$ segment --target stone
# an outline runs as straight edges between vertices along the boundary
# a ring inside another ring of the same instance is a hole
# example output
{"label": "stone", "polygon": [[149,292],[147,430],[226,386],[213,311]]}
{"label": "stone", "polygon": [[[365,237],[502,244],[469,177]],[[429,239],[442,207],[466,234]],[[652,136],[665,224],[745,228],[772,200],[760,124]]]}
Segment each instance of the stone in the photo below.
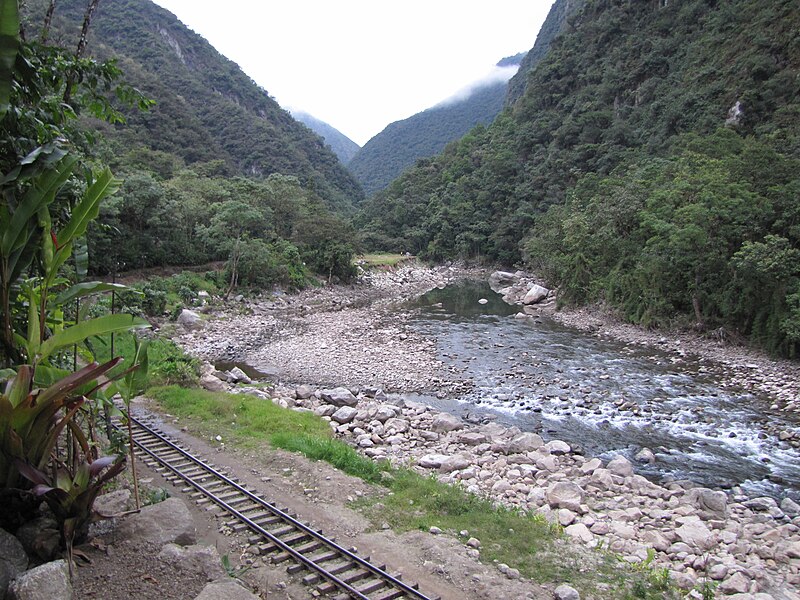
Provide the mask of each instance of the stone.
{"label": "stone", "polygon": [[[16,531],[16,537],[21,543],[28,555],[32,557],[37,557],[44,562],[56,559],[61,550],[60,543],[61,536],[58,524],[54,518],[42,516],[25,523]],[[0,549],[0,562],[5,554]],[[0,580],[0,589],[5,589]],[[97,507],[97,502],[95,502],[95,510]]]}
{"label": "stone", "polygon": [[439,413],[434,418],[430,426],[431,430],[438,433],[445,433],[463,428],[464,424],[461,419],[448,413]]}
{"label": "stone", "polygon": [[447,473],[465,469],[470,466],[471,462],[470,458],[460,454],[455,454],[443,461],[439,468],[441,472]]}
{"label": "stone", "polygon": [[562,508],[557,511],[558,521],[561,526],[566,527],[570,525],[575,521],[577,517],[576,513],[566,508]]}
{"label": "stone", "polygon": [[0,598],[4,597],[7,588],[10,582],[19,574],[25,571],[28,566],[28,557],[22,543],[16,537],[0,528]]}
{"label": "stone", "polygon": [[95,511],[101,515],[106,516],[116,515],[125,512],[131,508],[130,502],[131,498],[131,490],[123,488],[98,496],[95,500],[93,507]]}
{"label": "stone", "polygon": [[514,436],[507,446],[507,454],[522,454],[534,451],[542,447],[544,443],[541,437],[537,434],[529,432],[525,432]]}
{"label": "stone", "polygon": [[606,469],[612,474],[624,477],[630,477],[633,473],[633,469],[632,464],[623,456],[620,455],[616,456],[607,464]]}
{"label": "stone", "polygon": [[612,489],[614,486],[614,481],[610,472],[604,468],[597,468],[592,474],[589,481],[589,486],[595,487],[603,491]]}
{"label": "stone", "polygon": [[314,389],[312,386],[305,384],[298,386],[295,390],[295,398],[305,400],[311,398],[314,394]]}
{"label": "stone", "polygon": [[442,529],[436,526],[433,526],[429,528],[429,533],[433,534],[434,535],[438,535],[442,533]]}
{"label": "stone", "polygon": [[420,467],[432,469],[436,469],[440,468],[445,461],[449,458],[451,458],[447,455],[441,454],[428,454],[419,458],[417,463]]}
{"label": "stone", "polygon": [[407,420],[395,417],[387,420],[384,424],[385,431],[392,429],[397,433],[404,433],[409,431],[409,423]]}
{"label": "stone", "polygon": [[205,374],[200,377],[198,381],[201,387],[206,390],[214,392],[222,392],[227,390],[225,383],[215,376],[211,374]]}
{"label": "stone", "polygon": [[375,414],[375,419],[382,423],[384,423],[390,419],[395,417],[397,414],[396,410],[390,405],[379,406]]}
{"label": "stone", "polygon": [[522,301],[523,305],[533,305],[541,302],[549,296],[550,290],[537,284],[533,284],[532,286],[525,295]]}
{"label": "stone", "polygon": [[643,542],[657,551],[664,552],[670,547],[670,543],[663,534],[654,530],[646,531],[641,537]]}
{"label": "stone", "polygon": [[[565,534],[586,544],[590,542],[594,539],[594,536],[584,523],[569,524],[565,529]],[[561,512],[559,511],[559,517]]]}
{"label": "stone", "polygon": [[706,551],[715,545],[716,540],[713,534],[699,518],[695,517],[685,517],[678,520],[683,524],[675,530],[675,533],[680,540],[694,549],[702,551]]}
{"label": "stone", "polygon": [[238,383],[251,384],[252,380],[242,369],[238,367],[234,367],[228,371],[229,377],[233,383]]}
{"label": "stone", "polygon": [[596,470],[602,467],[602,461],[597,458],[593,458],[583,463],[579,468],[581,472],[587,475],[593,474]]}
{"label": "stone", "polygon": [[342,406],[335,411],[331,416],[332,421],[343,424],[351,423],[355,418],[358,412],[357,409],[350,406]]}
{"label": "stone", "polygon": [[519,279],[515,273],[507,272],[498,270],[492,273],[489,278],[489,286],[495,291],[516,283]]}
{"label": "stone", "polygon": [[800,505],[787,496],[781,501],[780,508],[784,513],[790,517],[794,517],[800,515]]}
{"label": "stone", "polygon": [[330,417],[338,410],[336,406],[328,404],[325,404],[315,407],[313,411],[317,416],[324,417]]}
{"label": "stone", "polygon": [[571,451],[571,447],[566,442],[559,440],[552,440],[545,445],[546,450],[551,454],[559,456],[569,454]]}
{"label": "stone", "polygon": [[159,503],[143,507],[139,513],[133,514],[124,518],[115,532],[117,539],[152,542],[158,544],[176,543],[183,546],[194,544],[196,540],[196,529],[191,513],[185,503],[178,498],[172,497]]}
{"label": "stone", "polygon": [[721,583],[718,588],[718,590],[726,594],[747,593],[750,588],[750,579],[741,572],[736,572]]}
{"label": "stone", "polygon": [[773,498],[767,497],[758,497],[746,501],[742,504],[748,508],[755,511],[760,511],[767,512],[771,509],[778,508],[777,502]]}
{"label": "stone", "polygon": [[723,580],[727,575],[729,571],[728,566],[722,563],[719,563],[708,568],[707,573],[709,578],[713,580],[718,581]]}
{"label": "stone", "polygon": [[157,556],[161,561],[178,567],[184,570],[204,576],[207,581],[213,581],[224,576],[226,571],[222,568],[220,555],[214,546],[202,545],[194,545],[183,547],[176,544],[166,544]]}
{"label": "stone", "polygon": [[58,560],[40,565],[19,575],[9,586],[7,598],[11,600],[73,600],[73,591],[70,579],[68,566],[66,560]]}
{"label": "stone", "polygon": [[194,600],[259,600],[259,596],[257,596],[247,589],[235,579],[229,578],[210,583],[205,586],[201,592]]}
{"label": "stone", "polygon": [[481,542],[477,538],[471,537],[470,537],[466,543],[468,547],[476,549],[480,549],[481,547]]}
{"label": "stone", "polygon": [[580,595],[577,590],[566,584],[561,584],[554,590],[554,594],[553,596],[554,600],[580,600]]}
{"label": "stone", "polygon": [[580,506],[583,502],[584,497],[584,493],[583,489],[574,483],[566,481],[559,481],[547,488],[546,495],[547,501],[551,508],[566,508],[575,512],[581,512]]}
{"label": "stone", "polygon": [[685,494],[684,499],[696,508],[717,518],[727,518],[727,495],[723,492],[700,487],[691,489]]}
{"label": "stone", "polygon": [[470,431],[459,433],[456,439],[459,442],[469,446],[476,446],[488,442],[488,438],[485,434],[478,432]]}
{"label": "stone", "polygon": [[343,387],[338,387],[331,389],[324,389],[320,391],[321,399],[329,404],[336,406],[346,406],[355,407],[358,401],[351,391]]}
{"label": "stone", "polygon": [[188,309],[183,309],[177,319],[177,323],[188,330],[198,330],[204,328],[204,323],[199,313]]}
{"label": "stone", "polygon": [[656,460],[655,454],[648,448],[642,448],[634,457],[635,460],[643,464],[655,464]]}

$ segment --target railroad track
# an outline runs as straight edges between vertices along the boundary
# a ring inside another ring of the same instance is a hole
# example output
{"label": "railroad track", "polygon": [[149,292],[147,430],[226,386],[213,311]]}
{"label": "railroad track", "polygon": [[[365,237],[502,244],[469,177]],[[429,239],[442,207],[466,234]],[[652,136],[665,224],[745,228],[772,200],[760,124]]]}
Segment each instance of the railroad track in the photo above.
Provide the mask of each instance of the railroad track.
{"label": "railroad track", "polygon": [[268,555],[272,563],[294,562],[286,570],[291,574],[307,573],[302,577],[303,583],[338,600],[393,600],[397,599],[436,600],[421,593],[415,585],[409,585],[387,572],[385,566],[377,566],[353,552],[344,548],[289,514],[287,509],[280,509],[252,492],[211,464],[199,458],[152,425],[139,418],[132,418],[133,437],[138,453],[148,465],[156,469],[174,484],[180,484],[200,505],[213,503],[231,518],[225,523],[238,532],[249,530],[252,536],[250,542],[258,545],[261,555]]}

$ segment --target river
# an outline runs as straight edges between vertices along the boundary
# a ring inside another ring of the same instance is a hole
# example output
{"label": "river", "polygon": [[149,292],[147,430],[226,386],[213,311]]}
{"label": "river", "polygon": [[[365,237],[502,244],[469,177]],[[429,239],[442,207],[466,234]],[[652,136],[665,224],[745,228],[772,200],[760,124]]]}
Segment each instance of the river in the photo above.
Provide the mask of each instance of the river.
{"label": "river", "polygon": [[546,439],[561,439],[591,455],[606,459],[620,453],[632,460],[643,447],[653,450],[655,463],[637,465],[638,472],[662,481],[688,479],[712,487],[728,489],[738,486],[749,496],[800,497],[800,453],[766,432],[768,423],[790,430],[799,425],[769,410],[770,401],[742,390],[723,389],[716,384],[715,366],[700,359],[688,360],[640,347],[600,339],[578,330],[567,328],[545,317],[527,322],[513,318],[519,308],[507,304],[483,282],[467,281],[432,291],[415,302],[413,326],[419,333],[436,340],[439,357],[444,363],[458,369],[475,383],[473,391],[453,401],[424,397],[428,403],[457,414],[488,417],[526,431],[536,431]]}

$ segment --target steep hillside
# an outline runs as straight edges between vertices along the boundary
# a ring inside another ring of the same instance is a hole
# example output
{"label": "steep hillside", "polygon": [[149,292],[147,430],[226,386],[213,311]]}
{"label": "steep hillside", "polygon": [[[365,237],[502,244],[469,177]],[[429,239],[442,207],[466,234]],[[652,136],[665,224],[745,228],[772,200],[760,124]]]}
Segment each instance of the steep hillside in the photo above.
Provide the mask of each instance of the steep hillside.
{"label": "steep hillside", "polygon": [[[369,202],[358,220],[369,243],[433,257],[486,257],[514,264],[524,257],[579,302],[603,300],[621,308],[629,319],[653,325],[684,317],[700,327],[726,326],[790,355],[800,342],[800,236],[797,197],[800,184],[800,14],[793,0],[734,0],[724,3],[690,0],[669,3],[587,0],[542,61],[530,73],[524,95],[488,128],[474,131],[439,156],[412,168]],[[622,241],[636,241],[619,253]]]}
{"label": "steep hillside", "polygon": [[338,157],[342,164],[347,165],[360,149],[360,146],[328,123],[320,120],[307,113],[299,111],[292,111],[293,117],[324,139],[325,142]]}
{"label": "steep hillside", "polygon": [[[442,151],[447,144],[461,137],[478,124],[488,125],[502,109],[506,87],[506,81],[495,81],[475,88],[467,98],[441,104],[401,121],[394,122],[367,142],[348,165],[368,195],[385,188],[389,183],[419,159],[432,156]],[[524,56],[519,55],[503,59],[497,67],[516,67]]]}
{"label": "steep hillside", "polygon": [[525,55],[520,64],[518,71],[510,80],[507,87],[506,104],[510,105],[517,101],[524,93],[530,73],[546,54],[553,40],[567,25],[569,18],[580,9],[586,0],[555,0],[551,9],[536,38],[533,48]]}
{"label": "steep hillside", "polygon": [[[100,3],[92,24],[89,50],[100,58],[117,57],[127,79],[157,101],[156,106],[147,113],[129,113],[127,125],[105,134],[115,144],[113,154],[141,147],[176,155],[187,164],[222,159],[231,174],[266,177],[273,173],[297,176],[303,184],[312,187],[332,207],[345,211],[361,200],[363,193],[357,183],[319,137],[297,122],[232,62],[222,56],[204,39],[187,28],[171,13],[146,0],[118,0]],[[64,0],[57,3],[54,23],[65,39],[74,41],[86,4],[78,0]],[[41,0],[29,4],[29,13],[41,17],[45,11]]]}

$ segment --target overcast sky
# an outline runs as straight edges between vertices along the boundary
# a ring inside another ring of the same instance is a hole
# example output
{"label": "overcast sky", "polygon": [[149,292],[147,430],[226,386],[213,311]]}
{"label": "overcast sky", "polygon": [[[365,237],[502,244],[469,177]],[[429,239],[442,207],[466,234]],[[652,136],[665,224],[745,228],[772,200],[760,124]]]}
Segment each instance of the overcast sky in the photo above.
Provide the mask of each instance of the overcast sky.
{"label": "overcast sky", "polygon": [[155,0],[232,60],[284,107],[304,111],[330,124],[361,145],[393,121],[401,120],[432,106],[492,72],[493,65],[502,58],[530,50],[553,0],[406,0],[389,2],[382,0]]}

